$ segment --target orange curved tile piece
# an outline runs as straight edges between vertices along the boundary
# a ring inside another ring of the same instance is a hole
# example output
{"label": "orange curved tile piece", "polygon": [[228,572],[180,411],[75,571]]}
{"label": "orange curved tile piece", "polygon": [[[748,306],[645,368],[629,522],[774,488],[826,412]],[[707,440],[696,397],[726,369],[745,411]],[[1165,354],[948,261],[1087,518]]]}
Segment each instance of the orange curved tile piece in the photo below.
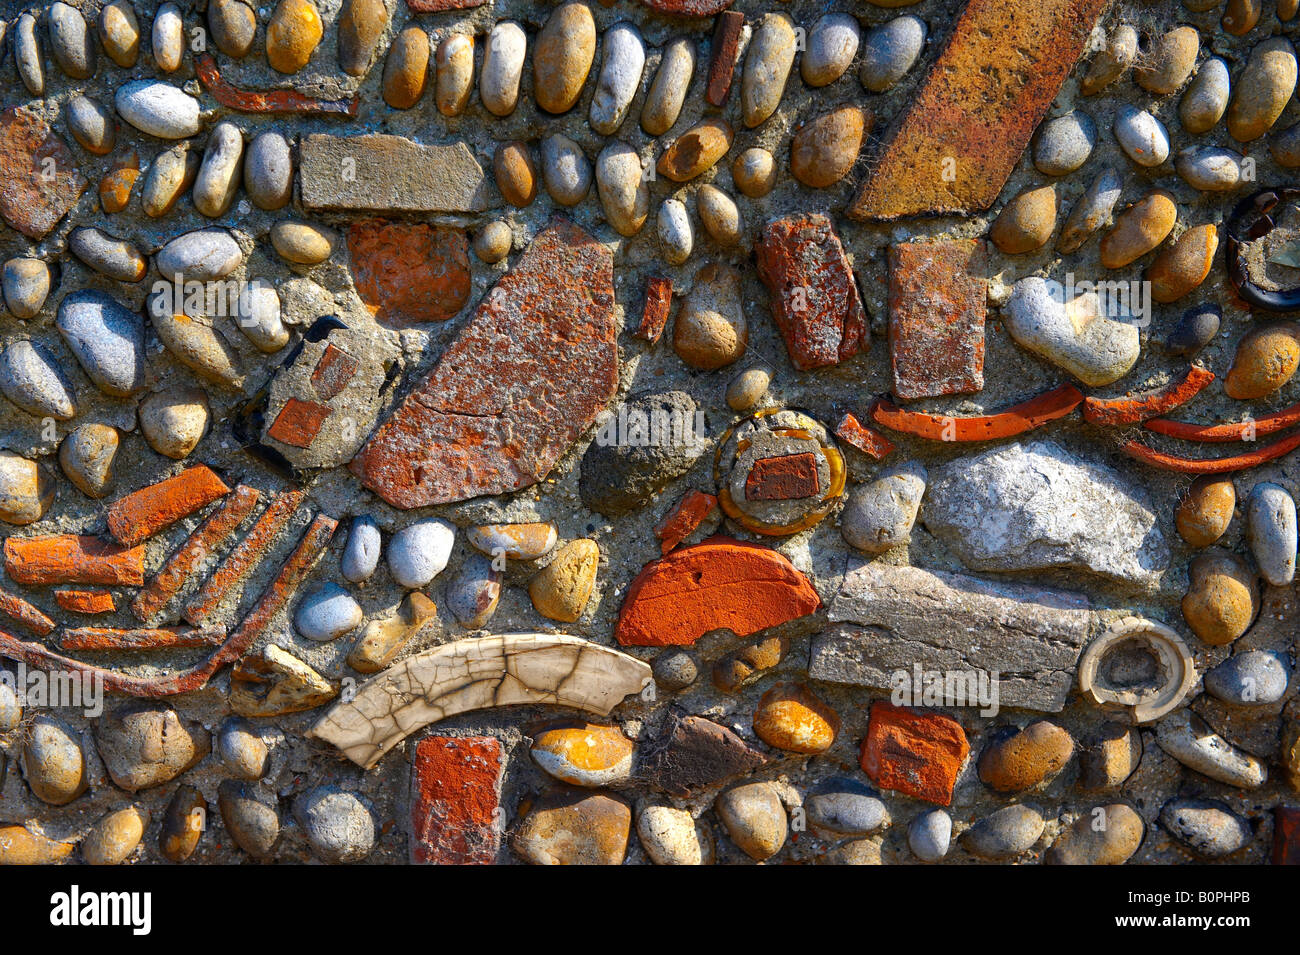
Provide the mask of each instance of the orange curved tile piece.
{"label": "orange curved tile piece", "polygon": [[1180,381],[1132,396],[1106,399],[1091,397],[1085,398],[1083,411],[1085,419],[1095,424],[1113,426],[1135,424],[1163,414],[1187,402],[1214,380],[1216,376],[1206,369],[1192,365]]}
{"label": "orange curved tile piece", "polygon": [[1280,440],[1245,454],[1221,458],[1199,459],[1186,458],[1158,451],[1136,440],[1128,440],[1121,448],[1135,459],[1161,469],[1191,474],[1221,474],[1247,469],[1280,457],[1300,446],[1300,430]]}
{"label": "orange curved tile piece", "polygon": [[1085,398],[1076,387],[1064,384],[994,415],[965,417],[945,416],[901,409],[887,401],[878,398],[872,405],[870,415],[878,424],[893,430],[932,440],[963,442],[985,441],[1012,437],[1034,429],[1049,421],[1069,415]]}
{"label": "orange curved tile piece", "polygon": [[1212,425],[1198,425],[1188,422],[1157,418],[1145,422],[1144,427],[1157,433],[1192,441],[1222,443],[1252,440],[1281,431],[1300,423],[1300,404],[1295,404],[1276,413],[1247,421]]}
{"label": "orange curved tile piece", "polygon": [[333,101],[313,99],[293,90],[250,91],[237,88],[222,77],[214,57],[208,53],[202,53],[196,59],[196,72],[203,85],[218,103],[231,109],[248,113],[290,114],[299,115],[337,115],[355,118],[359,107],[359,95],[350,99]]}
{"label": "orange curved tile piece", "polygon": [[717,535],[697,545],[679,549],[646,565],[628,588],[614,635],[622,646],[692,645],[701,635],[714,630],[727,629],[742,637],[815,612],[822,603],[810,581],[785,557],[773,549]]}

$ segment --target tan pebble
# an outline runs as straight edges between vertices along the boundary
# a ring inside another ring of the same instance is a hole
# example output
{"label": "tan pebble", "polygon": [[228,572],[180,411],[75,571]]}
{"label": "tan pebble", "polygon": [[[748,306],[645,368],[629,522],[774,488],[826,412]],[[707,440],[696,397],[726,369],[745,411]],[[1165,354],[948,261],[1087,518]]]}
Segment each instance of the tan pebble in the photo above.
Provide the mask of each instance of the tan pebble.
{"label": "tan pebble", "polygon": [[688,810],[665,805],[651,805],[644,808],[637,820],[637,832],[643,848],[656,865],[711,865],[714,853],[713,841],[707,827],[697,822]]}
{"label": "tan pebble", "polygon": [[1079,785],[1081,789],[1092,791],[1113,788],[1122,785],[1137,768],[1141,760],[1143,752],[1142,736],[1138,729],[1118,722],[1106,722],[1079,752]]}
{"label": "tan pebble", "polygon": [[1267,133],[1281,115],[1291,98],[1297,84],[1297,64],[1294,47],[1284,36],[1261,41],[1252,51],[1245,67],[1233,88],[1226,119],[1228,131],[1238,142],[1249,142]]}
{"label": "tan pebble", "polygon": [[777,786],[769,782],[756,782],[738,785],[720,794],[714,802],[715,811],[734,843],[755,861],[763,861],[775,855],[784,846],[788,833],[788,818]]}
{"label": "tan pebble", "polygon": [[1055,226],[1057,211],[1055,188],[1052,184],[1023,191],[1006,205],[989,230],[990,237],[999,250],[1006,254],[1024,254],[1040,248],[1049,241]]}
{"label": "tan pebble", "polygon": [[634,745],[616,726],[585,723],[573,723],[548,728],[537,735],[530,748],[533,759],[550,776],[572,785],[591,788],[613,785],[626,781],[631,774]]}
{"label": "tan pebble", "polygon": [[230,388],[239,388],[243,382],[243,375],[239,368],[237,354],[213,328],[208,318],[183,314],[173,314],[166,308],[150,309],[151,321],[159,339],[172,356],[205,379]]}
{"label": "tan pebble", "polygon": [[740,241],[743,227],[740,212],[734,200],[720,189],[710,184],[700,185],[696,194],[697,210],[705,230],[714,241],[725,247],[737,245]]}
{"label": "tan pebble", "polygon": [[534,94],[539,108],[553,114],[565,113],[577,102],[594,60],[596,44],[596,27],[590,10],[584,3],[570,2],[555,8],[537,35],[533,56]]}
{"label": "tan pebble", "polygon": [[208,25],[214,42],[221,53],[236,59],[246,56],[251,49],[256,35],[257,23],[256,14],[250,6],[241,0],[210,0],[207,12]]}
{"label": "tan pebble", "polygon": [[512,560],[535,560],[550,552],[557,542],[557,533],[554,524],[542,522],[512,524],[489,524],[472,527],[467,536],[469,543],[482,554],[493,558],[502,557]]}
{"label": "tan pebble", "polygon": [[110,171],[101,179],[98,188],[101,207],[106,214],[115,214],[124,210],[128,204],[135,184],[140,174],[138,167],[127,166]]}
{"label": "tan pebble", "polygon": [[384,0],[345,0],[338,21],[338,56],[340,65],[344,72],[351,76],[364,76],[370,67],[380,40],[387,25],[389,14]]}
{"label": "tan pebble", "polygon": [[337,235],[331,230],[311,223],[295,220],[282,220],[273,226],[270,233],[271,243],[278,254],[288,262],[303,265],[318,265],[329,258],[337,244]]}
{"label": "tan pebble", "polygon": [[1096,94],[1119,78],[1134,62],[1138,54],[1139,38],[1136,30],[1130,24],[1121,24],[1111,31],[1103,48],[1095,54],[1079,87],[1083,95],[1087,96]]}
{"label": "tan pebble", "polygon": [[19,825],[0,825],[0,865],[47,865],[62,862],[72,853],[75,844],[55,841]]}
{"label": "tan pebble", "polygon": [[726,400],[729,407],[736,412],[746,411],[753,407],[762,399],[771,382],[771,373],[767,368],[757,367],[744,370],[730,382],[726,391]]}
{"label": "tan pebble", "polygon": [[1236,36],[1243,36],[1251,31],[1257,24],[1260,18],[1263,4],[1262,0],[1228,0],[1221,22],[1222,29],[1228,34]]}
{"label": "tan pebble", "polygon": [[770,117],[780,104],[794,60],[799,41],[791,20],[783,14],[769,13],[763,17],[755,29],[747,52],[741,76],[740,96],[742,116],[746,127],[756,127]]}
{"label": "tan pebble", "polygon": [[121,68],[133,68],[137,62],[140,40],[139,24],[130,0],[111,0],[102,7],[99,22],[99,35],[106,54]]}
{"label": "tan pebble", "polygon": [[242,131],[232,123],[224,122],[216,126],[209,137],[194,185],[192,197],[195,208],[202,214],[211,218],[222,217],[231,207],[242,179],[244,144]]}
{"label": "tan pebble", "polygon": [[685,182],[698,176],[713,166],[730,148],[734,135],[731,125],[721,119],[705,119],[693,126],[670,144],[657,163],[657,172],[676,182]]}
{"label": "tan pebble", "polygon": [[1180,26],[1162,35],[1145,55],[1134,70],[1134,78],[1138,85],[1150,92],[1162,95],[1172,93],[1181,87],[1191,74],[1199,51],[1199,34],[1195,28],[1188,26]]}
{"label": "tan pebble", "polygon": [[151,34],[151,48],[154,60],[158,70],[164,73],[172,73],[180,68],[185,48],[185,31],[183,19],[180,9],[175,3],[167,2],[160,6],[154,18]]}
{"label": "tan pebble", "polygon": [[170,861],[178,863],[186,861],[194,852],[206,828],[207,803],[201,793],[194,786],[180,785],[168,804],[163,817],[159,833],[159,853]]}
{"label": "tan pebble", "polygon": [[763,695],[753,716],[753,727],[756,735],[770,746],[784,751],[808,755],[824,752],[833,744],[840,727],[840,720],[834,709],[803,685],[778,683]]}
{"label": "tan pebble", "polygon": [[80,491],[90,497],[98,499],[104,497],[112,480],[112,467],[119,445],[119,438],[117,430],[104,424],[88,423],[80,425],[65,437],[60,445],[58,457],[63,472]]}
{"label": "tan pebble", "polygon": [[1275,322],[1251,330],[1240,341],[1231,366],[1224,381],[1224,390],[1230,397],[1241,400],[1253,400],[1273,393],[1289,381],[1300,364],[1300,325],[1293,322]]}
{"label": "tan pebble", "polygon": [[1076,865],[1120,865],[1129,859],[1141,845],[1145,829],[1142,819],[1133,809],[1123,803],[1100,807],[1101,812],[1085,811],[1067,828],[1063,830],[1049,849],[1044,858],[1045,864]]}
{"label": "tan pebble", "polygon": [[269,65],[278,72],[285,74],[293,74],[305,67],[323,36],[323,27],[320,15],[311,0],[280,0],[268,24],[266,32],[266,54]]}
{"label": "tan pebble", "polygon": [[1158,255],[1147,270],[1147,278],[1151,285],[1151,295],[1154,301],[1162,303],[1172,302],[1188,294],[1202,284],[1209,274],[1218,245],[1217,227],[1212,223],[1189,229],[1177,240]]}
{"label": "tan pebble", "polygon": [[513,849],[526,861],[535,865],[621,865],[625,857],[631,826],[631,809],[624,801],[602,793],[584,793],[579,790],[545,794],[530,805],[527,815],[516,829],[511,841]]}
{"label": "tan pebble", "polygon": [[597,157],[595,172],[597,190],[606,219],[619,234],[629,237],[638,233],[644,225],[649,211],[649,189],[641,160],[636,151],[625,143],[614,141],[608,144]]}
{"label": "tan pebble", "polygon": [[640,120],[642,128],[648,135],[657,137],[665,133],[676,123],[687,95],[696,63],[695,43],[687,37],[678,37],[667,44],[645,100]]}
{"label": "tan pebble", "polygon": [[1235,486],[1230,478],[1213,475],[1201,475],[1194,480],[1176,509],[1175,522],[1179,534],[1190,546],[1200,548],[1213,544],[1225,533],[1232,519],[1236,503]]}
{"label": "tan pebble", "polygon": [[702,267],[696,274],[693,287],[683,302],[674,322],[673,347],[680,358],[689,366],[703,370],[714,370],[736,361],[747,350],[748,326],[743,310],[740,274],[730,266],[711,263]]}
{"label": "tan pebble", "polygon": [[530,205],[537,195],[537,172],[528,144],[518,141],[499,143],[494,156],[494,172],[498,188],[508,203],[520,208]]}
{"label": "tan pebble", "polygon": [[494,264],[506,258],[511,250],[513,243],[513,235],[510,228],[504,221],[495,220],[486,224],[475,237],[473,247],[478,258],[488,264]]}
{"label": "tan pebble", "polygon": [[379,672],[391,662],[405,645],[436,617],[436,606],[432,600],[418,591],[412,591],[403,599],[394,616],[371,621],[362,632],[347,659],[348,665],[358,672],[367,674]]}
{"label": "tan pebble", "polygon": [[134,806],[111,812],[100,819],[83,839],[80,845],[81,858],[89,865],[115,865],[124,862],[139,844],[148,825],[149,817],[147,811]]}
{"label": "tan pebble", "polygon": [[436,78],[435,101],[439,112],[447,116],[461,115],[467,107],[473,88],[474,40],[470,34],[454,33],[445,37],[439,42],[436,54]]}
{"label": "tan pebble", "polygon": [[791,146],[791,173],[802,183],[814,188],[823,188],[838,182],[851,171],[857,159],[865,133],[870,130],[874,117],[870,111],[854,106],[844,106],[817,118],[804,125],[794,135]]}
{"label": "tan pebble", "polygon": [[9,451],[0,451],[0,521],[21,526],[40,520],[45,514],[53,500],[55,487],[53,479],[40,464]]}
{"label": "tan pebble", "polygon": [[598,545],[589,539],[579,539],[570,542],[559,549],[551,562],[529,582],[529,594],[535,609],[544,617],[562,622],[575,622],[582,614],[594,587],[600,556]]}
{"label": "tan pebble", "polygon": [[430,55],[430,41],[428,35],[418,27],[412,26],[402,31],[392,43],[385,62],[382,85],[382,93],[385,103],[396,109],[409,109],[415,106],[424,94],[428,78]]}
{"label": "tan pebble", "polygon": [[1156,190],[1132,205],[1117,217],[1112,228],[1101,240],[1100,257],[1102,265],[1111,269],[1122,268],[1158,247],[1171,231],[1177,219],[1177,208],[1172,196],[1163,190]]}
{"label": "tan pebble", "polygon": [[205,433],[209,418],[207,394],[201,389],[192,387],[179,387],[148,395],[141,404],[139,410],[140,427],[145,440],[155,452],[174,459],[183,459],[193,451]]}
{"label": "tan pebble", "polygon": [[1059,772],[1069,760],[1074,750],[1073,740],[1067,731],[1052,723],[1041,720],[996,739],[988,745],[979,758],[978,775],[984,783],[995,791],[1005,793],[1019,792],[1036,786]]}
{"label": "tan pebble", "polygon": [[141,204],[145,213],[152,218],[160,218],[169,214],[180,199],[196,180],[201,162],[201,155],[184,145],[178,145],[159,154],[154,160],[145,178],[141,195]]}
{"label": "tan pebble", "polygon": [[54,718],[39,714],[28,729],[22,752],[23,773],[34,796],[46,803],[56,806],[66,805],[87,789],[85,756],[77,733]]}
{"label": "tan pebble", "polygon": [[761,198],[771,192],[776,182],[776,166],[774,158],[770,152],[761,148],[753,147],[740,154],[733,164],[732,170],[733,180],[738,190],[744,195],[750,198]]}
{"label": "tan pebble", "polygon": [[1181,603],[1181,609],[1185,620],[1196,636],[1209,645],[1220,646],[1231,643],[1246,631],[1259,609],[1259,592],[1256,577],[1234,556],[1222,553],[1208,553],[1194,558],[1189,567],[1189,588]]}

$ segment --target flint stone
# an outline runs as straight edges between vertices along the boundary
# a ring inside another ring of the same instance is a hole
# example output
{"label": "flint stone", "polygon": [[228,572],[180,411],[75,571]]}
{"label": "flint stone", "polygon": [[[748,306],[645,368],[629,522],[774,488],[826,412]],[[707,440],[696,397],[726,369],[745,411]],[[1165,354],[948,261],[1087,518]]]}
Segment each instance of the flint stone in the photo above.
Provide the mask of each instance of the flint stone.
{"label": "flint stone", "polygon": [[900,670],[912,675],[914,663],[924,671],[1000,672],[999,705],[1042,712],[1060,712],[1073,685],[1075,666],[1094,622],[1089,603],[1083,595],[1016,584],[987,581],[964,575],[870,562],[850,569],[827,614],[833,626],[812,639],[808,676],[815,680],[885,689],[893,688],[893,675]]}

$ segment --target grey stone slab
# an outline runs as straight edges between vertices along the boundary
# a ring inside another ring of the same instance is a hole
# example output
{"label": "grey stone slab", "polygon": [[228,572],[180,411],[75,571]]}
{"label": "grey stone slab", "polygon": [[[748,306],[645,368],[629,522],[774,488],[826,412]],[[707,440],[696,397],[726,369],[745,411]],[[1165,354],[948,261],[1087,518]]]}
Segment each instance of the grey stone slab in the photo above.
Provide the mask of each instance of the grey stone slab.
{"label": "grey stone slab", "polygon": [[309,210],[388,213],[423,212],[477,212],[486,208],[484,172],[464,142],[447,145],[422,145],[397,136],[377,134],[344,137],[315,133],[304,138],[300,148],[299,184],[302,203]]}

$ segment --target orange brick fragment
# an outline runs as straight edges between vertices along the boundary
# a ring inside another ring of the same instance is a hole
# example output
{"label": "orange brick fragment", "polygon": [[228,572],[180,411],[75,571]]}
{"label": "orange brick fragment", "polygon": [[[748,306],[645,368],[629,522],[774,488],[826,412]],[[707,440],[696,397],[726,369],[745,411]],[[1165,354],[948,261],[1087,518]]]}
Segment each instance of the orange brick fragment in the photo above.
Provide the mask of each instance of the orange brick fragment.
{"label": "orange brick fragment", "polygon": [[835,429],[836,436],[841,440],[876,459],[882,459],[896,448],[884,435],[877,431],[861,424],[853,414],[846,412]]}
{"label": "orange brick fragment", "polygon": [[692,488],[653,529],[653,533],[661,542],[661,554],[666,554],[692,533],[717,506],[718,502],[716,496]]}
{"label": "orange brick fragment", "polygon": [[629,586],[614,635],[620,644],[638,646],[690,645],[710,630],[727,629],[742,637],[815,612],[822,603],[811,583],[786,557],[772,549],[720,536],[677,550],[646,565]]}
{"label": "orange brick fragment", "polygon": [[0,612],[38,635],[46,635],[53,631],[55,625],[54,621],[36,607],[22,598],[0,590]]}
{"label": "orange brick fragment", "polygon": [[658,342],[666,326],[670,314],[673,285],[671,278],[651,277],[647,282],[646,295],[640,324],[634,335],[653,344]]}
{"label": "orange brick fragment", "polygon": [[971,442],[1008,438],[1034,429],[1048,422],[1069,414],[1083,402],[1084,395],[1072,385],[1063,385],[993,415],[961,417],[938,415],[900,409],[888,401],[877,399],[872,405],[871,416],[878,423],[893,430],[932,440],[950,442]]}
{"label": "orange brick fragment", "polygon": [[712,106],[722,106],[728,98],[739,53],[739,45],[744,22],[744,15],[736,11],[725,11],[717,17],[711,45],[711,52],[707,76],[706,99]]}
{"label": "orange brick fragment", "polygon": [[182,648],[194,648],[220,645],[226,636],[225,628],[219,627],[195,629],[176,627],[152,629],[127,629],[86,627],[66,630],[60,641],[62,649],[70,651],[134,651]]}
{"label": "orange brick fragment", "polygon": [[144,547],[124,548],[96,537],[85,535],[55,535],[35,538],[8,537],[4,542],[5,567],[7,575],[17,583],[30,586],[73,583],[107,586],[137,586],[143,583]]}
{"label": "orange brick fragment", "polygon": [[86,614],[99,614],[112,612],[116,609],[115,598],[111,592],[104,590],[59,589],[54,592],[55,598],[60,607],[70,611]]}
{"label": "orange brick fragment", "polygon": [[1274,834],[1271,861],[1273,865],[1300,865],[1300,809],[1296,808],[1279,806],[1274,808]]}
{"label": "orange brick fragment", "polygon": [[347,238],[353,276],[358,294],[380,323],[392,327],[403,327],[416,323],[446,320],[456,315],[469,299],[472,286],[467,239],[463,229],[379,219],[356,222],[349,227]]}
{"label": "orange brick fragment", "polygon": [[285,403],[267,433],[271,437],[285,444],[300,448],[308,448],[315,439],[324,421],[333,412],[329,406],[296,398],[291,396]]}
{"label": "orange brick fragment", "polygon": [[178,475],[132,493],[116,501],[108,507],[107,522],[109,530],[116,540],[125,545],[137,544],[228,493],[231,489],[208,467],[199,465],[187,469]]}
{"label": "orange brick fragment", "polygon": [[311,381],[316,392],[323,401],[329,401],[343,390],[359,368],[359,362],[345,351],[330,343],[322,354],[311,376]]}
{"label": "orange brick fragment", "polygon": [[423,739],[417,744],[412,762],[410,855],[412,863],[449,865],[490,864],[494,862],[500,843],[498,819],[499,792],[504,761],[500,741],[491,737],[457,737],[435,736]]}
{"label": "orange brick fragment", "polygon": [[1218,458],[1194,459],[1170,454],[1156,450],[1136,440],[1126,441],[1120,448],[1131,457],[1160,469],[1190,474],[1211,474],[1228,473],[1251,468],[1283,456],[1300,446],[1300,430],[1282,439],[1241,455]]}
{"label": "orange brick fragment", "polygon": [[207,520],[192,533],[137,596],[131,606],[133,615],[145,621],[159,611],[185,584],[204,560],[218,548],[252,511],[260,497],[260,492],[246,485],[240,485]]}
{"label": "orange brick fragment", "polygon": [[762,458],[755,461],[746,479],[744,490],[746,500],[798,500],[814,496],[819,492],[819,485],[816,458],[810,451],[802,453]]}
{"label": "orange brick fragment", "polygon": [[1106,399],[1091,397],[1085,399],[1083,412],[1086,420],[1095,424],[1115,426],[1139,423],[1147,419],[1161,415],[1187,402],[1216,378],[1213,373],[1197,366],[1190,366],[1183,378],[1168,385],[1129,397]]}
{"label": "orange brick fragment", "polygon": [[1284,430],[1300,423],[1300,403],[1277,412],[1240,422],[1211,425],[1197,425],[1193,423],[1162,418],[1156,418],[1145,421],[1142,426],[1152,431],[1181,439],[1202,442],[1222,443],[1252,440]]}
{"label": "orange brick fragment", "polygon": [[898,707],[878,700],[871,705],[867,735],[862,744],[860,762],[862,770],[881,787],[941,805],[950,805],[957,776],[969,753],[969,746],[961,724],[946,716]]}

